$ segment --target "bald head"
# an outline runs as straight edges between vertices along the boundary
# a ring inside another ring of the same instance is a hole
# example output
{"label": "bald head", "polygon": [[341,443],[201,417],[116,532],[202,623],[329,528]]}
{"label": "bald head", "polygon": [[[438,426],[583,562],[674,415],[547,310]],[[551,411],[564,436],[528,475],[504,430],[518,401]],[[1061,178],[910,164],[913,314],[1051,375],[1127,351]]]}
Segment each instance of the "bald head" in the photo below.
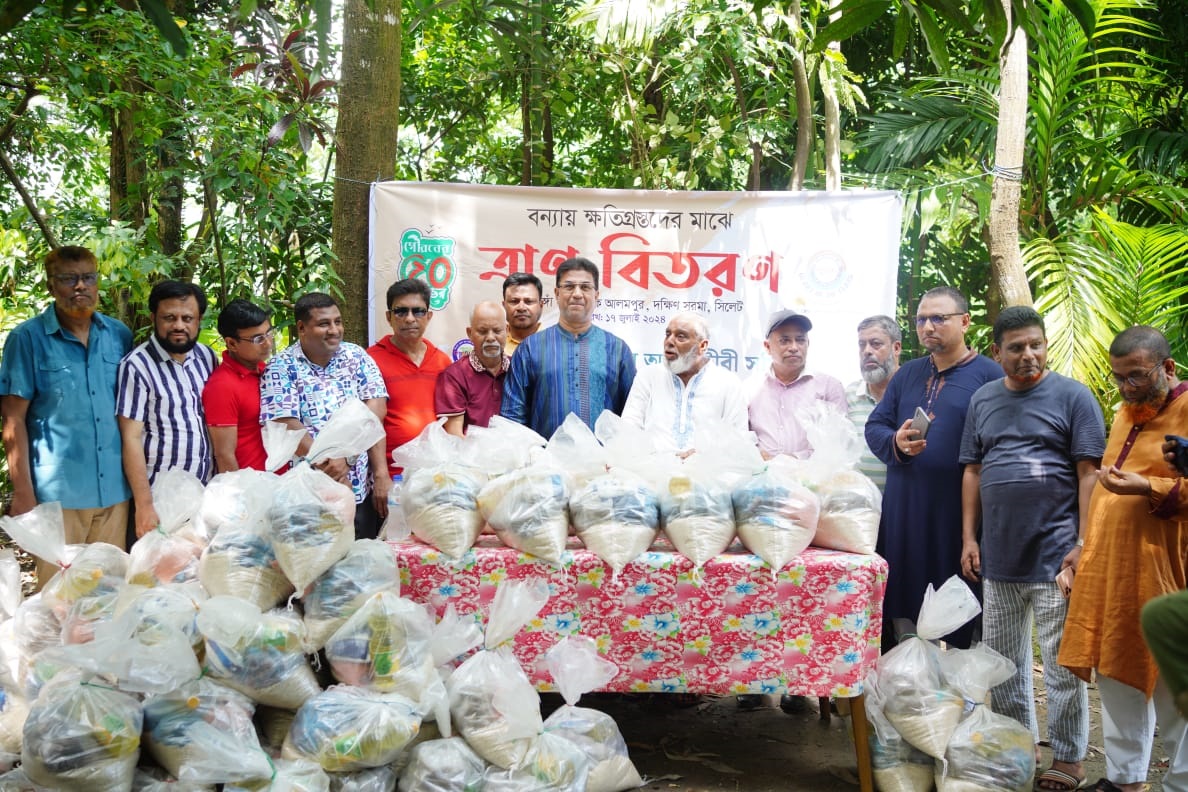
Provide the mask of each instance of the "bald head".
{"label": "bald head", "polygon": [[482,363],[490,369],[502,364],[503,350],[506,339],[506,315],[502,306],[498,303],[490,301],[484,301],[475,305],[471,312],[467,335]]}

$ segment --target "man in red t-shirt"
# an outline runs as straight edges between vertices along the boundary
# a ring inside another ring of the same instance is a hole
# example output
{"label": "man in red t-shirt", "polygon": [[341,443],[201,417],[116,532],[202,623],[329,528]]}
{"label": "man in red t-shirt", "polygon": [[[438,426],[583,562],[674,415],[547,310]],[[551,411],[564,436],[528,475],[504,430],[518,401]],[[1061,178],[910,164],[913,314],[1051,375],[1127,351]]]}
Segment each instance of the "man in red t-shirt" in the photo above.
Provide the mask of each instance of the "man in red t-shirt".
{"label": "man in red t-shirt", "polygon": [[205,417],[211,439],[217,472],[222,473],[245,468],[264,470],[266,455],[262,440],[260,420],[260,383],[265,361],[272,351],[273,332],[267,311],[243,299],[234,299],[225,306],[218,317],[217,327],[226,344],[222,362],[210,375],[202,395]]}
{"label": "man in red t-shirt", "polygon": [[386,317],[393,332],[366,350],[381,371],[389,395],[384,423],[386,434],[386,450],[391,476],[403,472],[391,462],[392,451],[413,439],[430,423],[436,420],[434,393],[437,376],[452,363],[449,356],[422,337],[433,315],[429,308],[431,294],[427,282],[413,278],[396,281],[388,290]]}

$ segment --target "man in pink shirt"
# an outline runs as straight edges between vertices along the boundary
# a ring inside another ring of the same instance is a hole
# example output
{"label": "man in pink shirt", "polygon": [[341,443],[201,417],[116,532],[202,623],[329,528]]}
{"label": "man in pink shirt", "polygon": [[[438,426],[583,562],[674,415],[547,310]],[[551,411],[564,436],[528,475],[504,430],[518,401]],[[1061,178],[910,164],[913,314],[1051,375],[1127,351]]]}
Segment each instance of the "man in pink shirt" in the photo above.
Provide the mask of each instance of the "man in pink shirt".
{"label": "man in pink shirt", "polygon": [[769,370],[748,380],[748,408],[750,428],[757,436],[760,450],[766,459],[781,454],[801,458],[808,458],[813,452],[801,420],[817,401],[825,401],[844,415],[848,411],[844,387],[836,378],[806,370],[811,322],[807,317],[793,310],[780,310],[770,317],[764,346],[772,360]]}

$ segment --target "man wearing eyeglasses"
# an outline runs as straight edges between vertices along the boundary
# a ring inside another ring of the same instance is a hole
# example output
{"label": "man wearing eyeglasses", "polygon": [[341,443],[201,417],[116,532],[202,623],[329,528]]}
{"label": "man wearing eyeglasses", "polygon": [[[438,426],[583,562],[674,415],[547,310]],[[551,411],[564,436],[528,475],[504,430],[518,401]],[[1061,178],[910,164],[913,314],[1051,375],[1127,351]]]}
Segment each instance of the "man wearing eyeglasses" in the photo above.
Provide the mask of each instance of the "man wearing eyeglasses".
{"label": "man wearing eyeglasses", "polygon": [[202,393],[202,400],[217,472],[222,473],[246,468],[264,470],[266,458],[260,423],[260,384],[266,360],[272,352],[273,334],[269,312],[243,299],[233,299],[219,313],[217,327],[226,345],[221,364],[211,374]]}
{"label": "man wearing eyeglasses", "polygon": [[1143,641],[1139,619],[1143,605],[1159,596],[1184,589],[1188,583],[1188,507],[1184,480],[1168,467],[1163,448],[1165,434],[1180,434],[1188,424],[1188,384],[1179,381],[1166,337],[1152,327],[1136,326],[1119,333],[1109,348],[1109,364],[1123,401],[1111,428],[1090,507],[1083,551],[1077,563],[1058,661],[1087,682],[1096,677],[1101,703],[1107,776],[1091,789],[1132,791],[1144,788],[1156,724],[1170,765],[1162,780],[1164,790],[1188,791],[1188,726],[1176,711],[1173,697]]}
{"label": "man wearing eyeglasses", "polygon": [[[62,504],[67,544],[106,542],[124,548],[130,490],[123,473],[120,433],[114,412],[118,363],[131,347],[131,333],[123,323],[98,312],[98,276],[95,255],[85,247],[65,246],[52,250],[45,259],[47,286],[53,302],[44,312],[20,324],[9,333],[0,365],[0,413],[3,419],[2,433],[13,489],[11,515],[26,513],[41,503],[58,501]],[[39,584],[44,584],[57,568],[37,558]]]}
{"label": "man wearing eyeglasses", "polygon": [[[985,383],[1003,377],[1000,365],[969,348],[964,340],[970,324],[967,300],[954,288],[943,286],[928,290],[920,299],[915,320],[918,339],[929,355],[903,364],[891,379],[882,399],[866,421],[865,436],[870,450],[888,467],[877,551],[888,561],[889,571],[883,611],[883,649],[888,651],[896,642],[894,619],[916,620],[928,583],[938,589],[946,579],[961,572],[962,468],[957,459],[967,410],[972,394]],[[969,625],[946,637],[949,644],[968,648],[973,628]],[[911,425],[918,407],[931,421],[926,438]]]}
{"label": "man wearing eyeglasses", "polygon": [[391,453],[397,448],[415,438],[426,426],[437,419],[434,403],[434,392],[438,375],[452,364],[452,359],[423,337],[432,317],[430,306],[431,292],[427,282],[413,277],[394,282],[388,289],[386,317],[393,332],[368,348],[367,352],[375,361],[383,377],[389,396],[383,422],[386,434],[386,457],[391,477],[403,472],[392,463]]}
{"label": "man wearing eyeglasses", "polygon": [[591,428],[604,409],[621,415],[634,379],[636,370],[633,356],[625,341],[593,325],[592,319],[598,300],[598,267],[585,257],[567,259],[558,267],[555,294],[559,310],[558,324],[528,337],[513,355],[505,385],[501,409],[503,416],[528,426],[548,439],[571,411]]}

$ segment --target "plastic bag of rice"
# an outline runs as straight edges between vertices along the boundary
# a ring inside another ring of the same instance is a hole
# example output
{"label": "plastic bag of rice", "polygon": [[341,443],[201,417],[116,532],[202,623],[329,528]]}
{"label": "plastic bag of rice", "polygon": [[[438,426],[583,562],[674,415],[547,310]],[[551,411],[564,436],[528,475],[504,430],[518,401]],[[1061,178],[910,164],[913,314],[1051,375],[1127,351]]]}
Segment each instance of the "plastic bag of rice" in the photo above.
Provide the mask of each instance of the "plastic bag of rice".
{"label": "plastic bag of rice", "polygon": [[887,720],[883,712],[884,696],[880,687],[877,673],[871,672],[864,682],[866,715],[871,726],[868,739],[875,785],[882,792],[929,792],[933,784],[933,771],[935,760],[907,743]]}
{"label": "plastic bag of rice", "polygon": [[648,482],[639,476],[624,470],[617,470],[594,478],[570,496],[569,510],[575,531],[587,548],[608,564],[616,576],[630,562],[651,547],[659,531],[659,511],[657,494]]}
{"label": "plastic bag of rice", "polygon": [[[132,792],[216,792],[213,785],[182,782],[175,779],[162,769],[154,767],[138,767],[134,775]],[[4,786],[0,785],[0,790],[4,790]]]}
{"label": "plastic bag of rice", "polygon": [[489,614],[484,648],[465,661],[448,677],[447,686],[452,723],[478,755],[490,763],[506,769],[520,764],[542,727],[538,694],[509,648],[500,646],[513,639],[518,631],[539,612],[548,599],[548,585],[542,580],[504,582],[498,589]]}
{"label": "plastic bag of rice", "polygon": [[639,787],[644,783],[629,757],[627,746],[613,718],[597,710],[576,706],[581,695],[606,686],[618,673],[618,666],[599,656],[593,639],[583,636],[566,636],[546,653],[546,664],[566,703],[551,714],[543,723],[543,732],[564,737],[579,748],[589,761],[589,772],[585,787],[586,792],[618,792]]}
{"label": "plastic bag of rice", "polygon": [[334,632],[345,623],[372,594],[386,590],[399,594],[399,571],[393,549],[384,542],[372,539],[361,539],[355,541],[344,557],[315,580],[302,599],[305,626],[310,649],[320,649]]}
{"label": "plastic bag of rice", "polygon": [[273,608],[294,592],[294,587],[279,567],[269,536],[267,524],[261,520],[254,520],[239,524],[225,524],[219,529],[201,556],[199,567],[199,581],[211,596],[231,596],[245,600],[262,609]]}
{"label": "plastic bag of rice", "polygon": [[148,698],[144,703],[145,747],[158,763],[180,781],[201,784],[264,781],[272,776],[271,760],[260,746],[252,720],[255,705],[246,696],[210,679],[204,678],[173,691]]}
{"label": "plastic bag of rice", "polygon": [[880,524],[882,495],[877,486],[866,475],[849,469],[839,471],[818,484],[814,488],[820,500],[820,512],[817,527],[812,544],[819,547],[861,554],[874,554]]}
{"label": "plastic bag of rice", "polygon": [[313,761],[302,759],[277,759],[274,763],[274,770],[271,780],[261,784],[254,783],[244,784],[228,784],[223,787],[223,792],[330,792],[330,780],[328,774]]}
{"label": "plastic bag of rice", "polygon": [[943,762],[946,748],[964,708],[964,701],[960,695],[943,685],[939,665],[940,650],[929,641],[938,639],[963,625],[981,612],[976,597],[960,579],[953,576],[935,592],[929,584],[918,618],[916,636],[908,637],[880,658],[878,666],[879,685],[885,697],[883,710],[888,720],[905,740],[928,755]]}
{"label": "plastic bag of rice", "polygon": [[464,439],[446,433],[440,420],[426,426],[418,437],[393,451],[392,456],[395,463],[404,469],[401,496],[401,506],[407,525],[415,536],[453,558],[458,558],[472,546],[483,528],[483,518],[477,506],[477,495],[488,479],[480,463],[473,455],[474,446]]}
{"label": "plastic bag of rice", "polygon": [[478,494],[477,501],[482,514],[503,544],[560,566],[569,531],[568,503],[571,487],[569,474],[549,458],[542,458],[538,464],[514,471],[489,481]]}
{"label": "plastic bag of rice", "polygon": [[397,694],[380,694],[357,688],[340,685],[331,687],[309,700],[297,711],[281,754],[286,758],[305,758],[316,762],[327,772],[342,772],[382,766],[395,761],[401,752],[417,735],[422,721],[414,701]]}
{"label": "plastic bag of rice", "polygon": [[138,758],[143,721],[140,703],[130,695],[95,683],[83,682],[77,673],[64,673],[47,683],[31,706],[23,729],[22,766],[29,779],[36,784],[58,790],[89,792],[96,790],[130,790]]}
{"label": "plastic bag of rice", "polygon": [[178,583],[197,579],[199,558],[209,538],[199,524],[197,519],[204,497],[204,487],[196,476],[180,468],[173,468],[160,473],[152,487],[153,506],[160,520],[156,529],[137,539],[129,551],[129,562],[126,578],[127,582],[151,586],[163,583]]}
{"label": "plastic bag of rice", "polygon": [[483,775],[487,765],[462,738],[454,737],[425,742],[413,747],[408,765],[399,776],[399,792],[478,792],[482,789]]}
{"label": "plastic bag of rice", "polygon": [[304,628],[297,616],[281,611],[262,612],[250,603],[233,597],[212,597],[202,605],[196,620],[205,640],[204,672],[209,676],[265,705],[295,710],[321,690],[304,654]]}
{"label": "plastic bag of rice", "polygon": [[762,558],[776,573],[809,546],[816,531],[819,512],[819,501],[816,495],[800,483],[795,460],[781,455],[770,461],[765,471],[740,482],[731,493],[738,535],[746,549]]}
{"label": "plastic bag of rice", "polygon": [[433,620],[424,606],[403,598],[390,591],[381,591],[368,598],[350,619],[326,642],[325,652],[335,678],[340,682],[382,693],[398,693],[414,701],[419,701],[426,689],[439,680],[434,664],[430,643],[434,625]]}
{"label": "plastic bag of rice", "polygon": [[554,733],[543,733],[533,739],[522,761],[512,768],[488,767],[484,775],[483,792],[585,792],[590,761],[579,747],[561,735]]}

